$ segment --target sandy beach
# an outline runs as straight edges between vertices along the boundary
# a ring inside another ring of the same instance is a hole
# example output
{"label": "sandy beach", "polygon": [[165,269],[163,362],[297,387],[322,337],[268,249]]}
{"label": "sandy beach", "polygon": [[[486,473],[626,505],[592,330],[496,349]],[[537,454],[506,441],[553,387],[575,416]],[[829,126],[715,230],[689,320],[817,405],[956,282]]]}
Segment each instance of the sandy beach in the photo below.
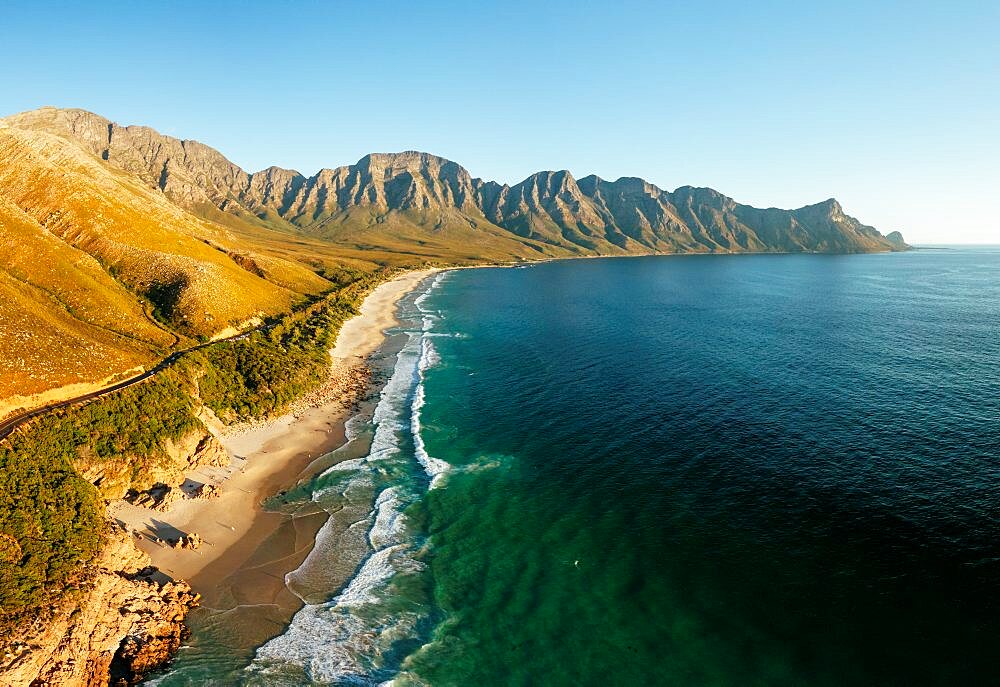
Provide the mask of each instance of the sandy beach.
{"label": "sandy beach", "polygon": [[[110,505],[108,514],[143,535],[136,543],[151,556],[152,563],[173,578],[187,579],[210,606],[231,608],[245,603],[271,605],[283,616],[300,601],[284,588],[283,574],[297,566],[312,547],[314,534],[325,520],[325,512],[296,513],[295,517],[263,510],[261,503],[316,471],[309,468],[317,459],[345,442],[344,423],[352,409],[345,382],[385,340],[384,331],[396,324],[395,303],[435,270],[410,271],[376,288],[363,302],[359,315],[344,323],[331,354],[333,361],[330,384],[325,388],[325,397],[311,406],[252,428],[219,433],[218,437],[233,460],[229,468],[202,468],[190,475],[194,480],[219,485],[220,496],[210,499],[182,499],[164,514],[119,501]],[[197,550],[175,549],[155,541],[155,537],[168,537],[197,532],[204,542]]]}

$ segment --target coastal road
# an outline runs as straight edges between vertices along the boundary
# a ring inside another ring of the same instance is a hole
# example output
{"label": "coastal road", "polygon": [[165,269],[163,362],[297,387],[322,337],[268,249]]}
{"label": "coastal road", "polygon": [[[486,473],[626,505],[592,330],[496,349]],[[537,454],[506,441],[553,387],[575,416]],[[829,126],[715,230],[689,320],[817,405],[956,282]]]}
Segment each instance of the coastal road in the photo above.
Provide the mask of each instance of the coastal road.
{"label": "coastal road", "polygon": [[111,385],[102,389],[69,399],[32,409],[0,421],[0,440],[4,439],[20,426],[35,418],[57,409],[92,400],[108,394],[140,383],[167,368],[183,356],[211,345],[238,340],[246,337],[257,329],[253,329],[232,336],[203,343],[172,353],[150,369],[136,376]]}

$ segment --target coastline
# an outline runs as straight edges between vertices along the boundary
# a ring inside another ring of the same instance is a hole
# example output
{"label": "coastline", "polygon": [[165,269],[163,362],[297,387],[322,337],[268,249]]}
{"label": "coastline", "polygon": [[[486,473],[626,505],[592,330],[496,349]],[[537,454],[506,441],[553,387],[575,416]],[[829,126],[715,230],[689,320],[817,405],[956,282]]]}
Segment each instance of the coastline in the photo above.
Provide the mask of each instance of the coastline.
{"label": "coastline", "polygon": [[[264,510],[263,502],[314,473],[309,467],[319,458],[345,443],[345,423],[353,413],[354,401],[367,384],[358,380],[365,375],[365,360],[385,342],[385,330],[397,324],[395,313],[398,301],[438,269],[410,271],[376,287],[362,303],[359,314],[345,322],[330,353],[333,363],[329,382],[302,407],[267,422],[220,431],[216,435],[233,460],[229,468],[201,468],[193,475],[199,480],[218,486],[218,498],[182,499],[164,513],[119,502],[110,504],[108,514],[142,537],[135,539],[137,546],[150,556],[152,564],[174,579],[186,579],[203,598],[205,607],[233,607],[238,604],[264,604],[278,607],[284,615],[298,607],[300,601],[285,588],[282,574],[296,567],[312,548],[314,535],[325,520],[325,512],[297,513],[293,516]],[[155,539],[196,533],[204,542],[196,549],[173,548]]]}

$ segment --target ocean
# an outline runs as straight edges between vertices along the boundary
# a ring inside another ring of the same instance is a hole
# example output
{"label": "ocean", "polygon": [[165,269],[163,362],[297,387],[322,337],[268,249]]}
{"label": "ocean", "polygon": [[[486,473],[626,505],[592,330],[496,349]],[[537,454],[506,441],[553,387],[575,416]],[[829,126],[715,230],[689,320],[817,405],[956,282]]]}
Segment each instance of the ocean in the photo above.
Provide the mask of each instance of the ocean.
{"label": "ocean", "polygon": [[338,464],[271,504],[291,512],[306,502],[330,513],[313,552],[285,581],[306,603],[280,634],[241,657],[220,650],[209,627],[199,629],[170,671],[151,684],[288,685],[993,685],[1000,667],[1000,248],[937,248],[895,254],[680,256],[555,261],[523,267],[456,270],[432,276],[400,304],[401,322],[384,362],[389,379],[373,411],[352,421]]}

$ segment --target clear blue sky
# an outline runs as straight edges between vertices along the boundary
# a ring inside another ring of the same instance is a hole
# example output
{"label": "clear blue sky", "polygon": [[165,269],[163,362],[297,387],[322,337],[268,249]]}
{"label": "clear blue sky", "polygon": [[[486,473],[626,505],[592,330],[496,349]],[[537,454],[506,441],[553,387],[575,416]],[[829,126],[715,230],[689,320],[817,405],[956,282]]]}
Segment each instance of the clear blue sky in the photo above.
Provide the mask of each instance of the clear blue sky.
{"label": "clear blue sky", "polygon": [[568,169],[576,175],[641,176],[668,190],[684,184],[712,186],[750,205],[792,207],[836,196],[848,212],[886,232],[899,228],[911,242],[1000,242],[1000,2],[677,2],[367,2],[154,2],[102,3],[4,2],[0,14],[0,114],[49,105],[90,109],[121,123],[144,123],[172,135],[207,142],[250,171],[274,164],[309,172],[355,161],[367,152],[418,149],[455,159],[477,176],[513,183],[540,169]]}

